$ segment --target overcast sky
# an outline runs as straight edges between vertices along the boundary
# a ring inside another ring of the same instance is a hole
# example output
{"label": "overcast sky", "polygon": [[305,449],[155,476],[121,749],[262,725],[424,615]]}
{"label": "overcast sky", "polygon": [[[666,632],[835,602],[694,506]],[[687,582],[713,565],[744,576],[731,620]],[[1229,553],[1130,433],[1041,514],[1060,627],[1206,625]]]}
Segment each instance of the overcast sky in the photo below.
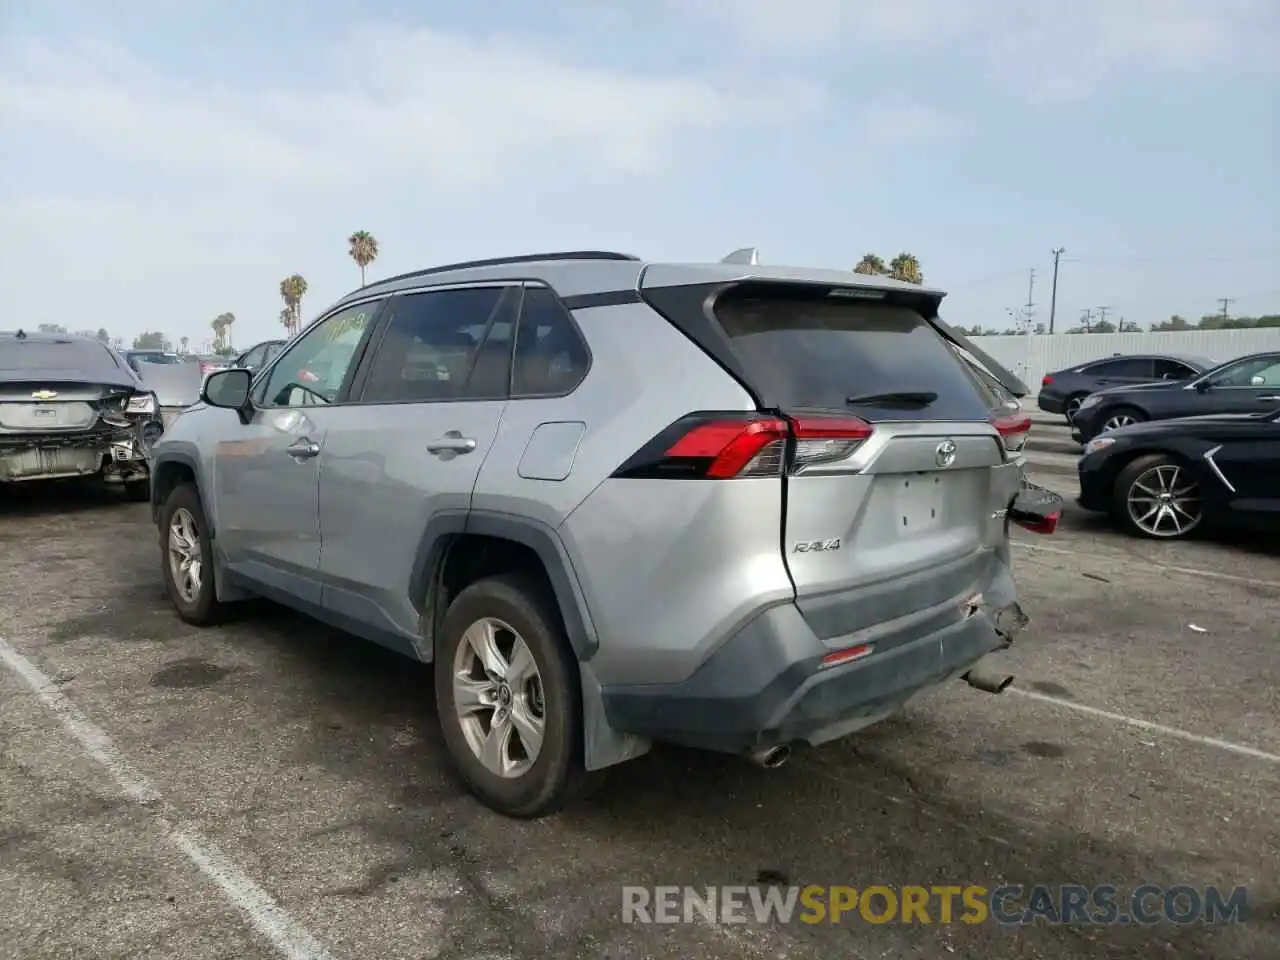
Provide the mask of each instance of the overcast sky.
{"label": "overcast sky", "polygon": [[1076,0],[1069,4],[1007,0],[603,0],[341,3],[322,0],[120,0],[0,0],[0,329],[49,321],[128,337],[153,328],[201,339],[218,313],[235,312],[238,345],[279,334],[279,279],[298,271],[310,281],[306,320],[359,282],[345,242],[354,229],[373,231],[383,249],[372,278],[451,260],[562,248],[613,248],[650,258],[712,260],[750,244],[769,262],[850,268],[864,252],[917,254],[928,282],[948,290],[947,315],[956,323],[1005,326],[1006,309],[1026,301],[1028,268],[1036,267],[1039,318],[1047,316],[1052,247],[1065,246],[1057,307],[1060,325],[1099,305],[1136,322],[1217,311],[1217,297],[1233,297],[1232,313],[1280,312],[1280,9],[1277,0]]}

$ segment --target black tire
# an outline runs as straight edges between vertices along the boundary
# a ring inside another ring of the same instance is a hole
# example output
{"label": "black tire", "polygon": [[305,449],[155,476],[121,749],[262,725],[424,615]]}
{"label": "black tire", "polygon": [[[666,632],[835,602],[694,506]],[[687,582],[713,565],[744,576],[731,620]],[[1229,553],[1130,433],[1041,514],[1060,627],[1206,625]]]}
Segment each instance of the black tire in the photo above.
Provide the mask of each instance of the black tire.
{"label": "black tire", "polygon": [[133,503],[148,502],[150,499],[150,483],[149,479],[126,481],[123,485],[126,499]]}
{"label": "black tire", "polygon": [[1072,422],[1073,415],[1088,394],[1086,393],[1079,393],[1068,396],[1064,403],[1064,417],[1068,423]]}
{"label": "black tire", "polygon": [[[443,737],[453,764],[472,791],[490,808],[508,817],[531,819],[552,814],[585,795],[601,778],[585,772],[581,689],[577,665],[551,601],[535,578],[514,574],[506,574],[474,582],[457,594],[445,614],[435,652],[434,675],[438,709]],[[540,674],[544,723],[542,746],[527,771],[516,777],[503,777],[487,768],[470,746],[457,713],[453,678],[455,659],[467,628],[487,616],[505,622],[525,641]]]}
{"label": "black tire", "polygon": [[[1152,454],[1138,457],[1121,469],[1112,486],[1111,515],[1116,524],[1129,535],[1144,539],[1165,541],[1185,539],[1197,535],[1205,525],[1203,516],[1185,532],[1161,536],[1150,532],[1139,525],[1132,516],[1128,506],[1129,494],[1135,482],[1146,472],[1157,466],[1176,466],[1187,472],[1188,476],[1198,484],[1198,478],[1194,477],[1183,463],[1172,457],[1162,454]],[[1205,506],[1201,503],[1202,512]]]}
{"label": "black tire", "polygon": [[[159,533],[162,573],[168,594],[180,618],[189,624],[200,626],[216,624],[225,618],[228,608],[216,598],[212,546],[208,534],[208,525],[198,491],[194,484],[185,483],[174,487],[160,512]],[[178,510],[187,510],[195,525],[199,547],[201,570],[200,586],[193,599],[189,600],[183,596],[174,578],[173,566],[170,561],[169,535],[171,523]]]}

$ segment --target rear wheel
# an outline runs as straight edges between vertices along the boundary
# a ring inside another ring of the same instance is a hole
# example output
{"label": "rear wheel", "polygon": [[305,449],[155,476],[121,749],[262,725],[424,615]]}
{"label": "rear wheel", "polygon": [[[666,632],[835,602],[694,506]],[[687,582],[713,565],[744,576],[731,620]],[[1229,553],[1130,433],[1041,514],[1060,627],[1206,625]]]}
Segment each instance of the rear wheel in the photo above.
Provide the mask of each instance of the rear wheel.
{"label": "rear wheel", "polygon": [[217,600],[214,583],[212,549],[207,522],[197,488],[193,484],[185,483],[174,488],[163,507],[159,526],[163,573],[167,591],[181,619],[194,625],[209,625],[220,621],[225,615],[226,607]]}
{"label": "rear wheel", "polygon": [[1113,513],[1120,524],[1130,534],[1149,539],[1173,540],[1188,536],[1201,526],[1204,516],[1204,506],[1200,486],[1186,466],[1163,454],[1138,458],[1121,470],[1113,491]]}
{"label": "rear wheel", "polygon": [[1132,407],[1120,407],[1110,413],[1104,420],[1100,432],[1106,432],[1136,423],[1144,422],[1147,418],[1142,412]]}
{"label": "rear wheel", "polygon": [[583,794],[589,780],[584,768],[581,698],[576,666],[544,590],[531,577],[503,575],[471,583],[452,601],[445,616],[435,657],[435,685],[442,732],[453,763],[475,794],[492,809],[511,817],[534,818],[552,813]]}
{"label": "rear wheel", "polygon": [[1064,413],[1066,420],[1070,423],[1081,405],[1087,394],[1083,393],[1079,393],[1068,397],[1064,405]]}
{"label": "rear wheel", "polygon": [[126,498],[131,502],[147,502],[150,498],[150,483],[149,479],[136,480],[126,481],[123,485]]}

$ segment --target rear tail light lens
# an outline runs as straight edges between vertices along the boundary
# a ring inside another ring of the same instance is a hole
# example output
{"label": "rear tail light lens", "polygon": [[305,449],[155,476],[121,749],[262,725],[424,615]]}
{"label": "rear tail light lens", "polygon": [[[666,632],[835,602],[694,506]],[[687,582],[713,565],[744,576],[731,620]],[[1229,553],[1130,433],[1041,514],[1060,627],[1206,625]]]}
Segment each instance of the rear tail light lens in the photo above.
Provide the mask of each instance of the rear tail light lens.
{"label": "rear tail light lens", "polygon": [[872,426],[858,418],[814,416],[786,418],[757,414],[709,414],[691,414],[663,431],[614,472],[614,477],[653,478],[723,479],[782,476],[788,470],[845,459],[872,434]]}
{"label": "rear tail light lens", "polygon": [[701,476],[710,479],[725,479],[733,477],[780,475],[782,466],[788,425],[780,419],[762,419],[744,422],[731,420],[706,422],[693,427],[666,450],[665,458],[681,461],[706,463]]}
{"label": "rear tail light lens", "polygon": [[1060,517],[1060,512],[1054,512],[1040,519],[1034,520],[1017,520],[1018,525],[1030,532],[1039,534],[1052,535],[1056,530]]}
{"label": "rear tail light lens", "polygon": [[796,439],[793,466],[797,468],[842,460],[851,455],[873,432],[872,426],[857,417],[797,417],[792,419]]}
{"label": "rear tail light lens", "polygon": [[1053,382],[1053,378],[1052,375],[1047,374],[1042,377],[1042,382],[1041,384],[1042,388],[1050,386]]}
{"label": "rear tail light lens", "polygon": [[1025,446],[1032,424],[1030,416],[1024,413],[1019,413],[1003,417],[996,418],[993,422],[996,429],[1002,439],[1004,447],[1007,453],[1012,454],[1020,453]]}

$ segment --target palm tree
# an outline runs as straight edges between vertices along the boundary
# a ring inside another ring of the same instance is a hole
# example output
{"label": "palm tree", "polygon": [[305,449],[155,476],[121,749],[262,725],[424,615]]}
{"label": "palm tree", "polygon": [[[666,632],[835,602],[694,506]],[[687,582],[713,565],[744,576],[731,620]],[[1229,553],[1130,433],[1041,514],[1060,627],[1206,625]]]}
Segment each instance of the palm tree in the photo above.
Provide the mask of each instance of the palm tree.
{"label": "palm tree", "polygon": [[215,352],[222,348],[225,332],[225,323],[223,319],[223,315],[219,314],[211,323],[211,326],[214,331],[214,338]]}
{"label": "palm tree", "polygon": [[878,276],[886,275],[888,271],[882,258],[872,252],[864,255],[854,268],[853,272],[860,274]]}
{"label": "palm tree", "polygon": [[349,237],[349,254],[360,269],[361,279],[361,286],[365,286],[365,275],[367,266],[373,262],[378,256],[378,245],[376,239],[371,233],[362,230],[354,233]]}
{"label": "palm tree", "polygon": [[226,346],[230,347],[233,343],[232,329],[236,319],[234,314],[230,312],[226,312],[220,315],[223,322],[224,329],[226,333]]}
{"label": "palm tree", "polygon": [[185,336],[181,336],[179,342],[180,351],[184,354],[188,353],[189,345],[189,337]]}
{"label": "palm tree", "polygon": [[285,329],[288,336],[292,334],[293,314],[291,308],[286,307],[280,311],[280,322]]}
{"label": "palm tree", "polygon": [[286,305],[291,310],[291,321],[289,327],[289,331],[291,335],[300,327],[301,307],[301,301],[307,290],[307,281],[299,274],[293,274],[280,282],[280,293]]}
{"label": "palm tree", "polygon": [[894,279],[915,284],[923,284],[923,278],[919,262],[913,254],[902,252],[893,258],[890,264],[890,276]]}

